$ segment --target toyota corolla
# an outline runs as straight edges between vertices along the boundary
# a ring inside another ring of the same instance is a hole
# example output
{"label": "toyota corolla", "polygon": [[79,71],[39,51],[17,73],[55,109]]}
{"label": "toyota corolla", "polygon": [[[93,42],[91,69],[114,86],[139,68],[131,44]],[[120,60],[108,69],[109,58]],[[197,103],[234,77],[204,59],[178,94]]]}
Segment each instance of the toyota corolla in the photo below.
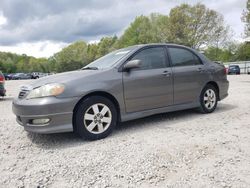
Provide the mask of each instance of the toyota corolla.
{"label": "toyota corolla", "polygon": [[217,102],[225,98],[228,94],[228,89],[229,83],[227,79],[226,68],[222,65],[208,60],[205,56],[194,50],[184,46],[172,44],[148,44],[134,46],[118,50],[110,53],[86,66],[80,70],[62,73],[39,79],[30,85],[21,87],[19,95],[13,102],[13,111],[19,124],[23,126],[25,130],[38,133],[53,133],[74,131],[82,137],[86,139],[93,140],[104,138],[110,134],[118,122],[122,122],[156,114],[186,109],[197,108],[203,113],[211,113],[217,108]]}

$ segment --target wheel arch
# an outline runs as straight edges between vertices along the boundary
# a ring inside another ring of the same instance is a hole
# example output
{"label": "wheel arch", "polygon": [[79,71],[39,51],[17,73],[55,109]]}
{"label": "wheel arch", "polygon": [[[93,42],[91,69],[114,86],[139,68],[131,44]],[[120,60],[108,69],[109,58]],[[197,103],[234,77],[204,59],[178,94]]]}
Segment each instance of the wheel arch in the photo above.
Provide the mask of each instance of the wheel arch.
{"label": "wheel arch", "polygon": [[207,82],[203,88],[208,85],[211,85],[215,87],[218,93],[217,92],[219,101],[220,99],[220,92],[218,84],[214,81],[211,81]]}
{"label": "wheel arch", "polygon": [[103,91],[93,91],[95,92],[88,93],[88,94],[83,96],[76,104],[73,110],[73,121],[72,119],[73,127],[74,131],[75,129],[74,125],[75,117],[75,112],[78,107],[80,103],[89,97],[94,96],[101,96],[109,99],[114,104],[117,111],[117,118],[119,123],[121,121],[120,112],[120,106],[116,98],[111,94],[107,92]]}

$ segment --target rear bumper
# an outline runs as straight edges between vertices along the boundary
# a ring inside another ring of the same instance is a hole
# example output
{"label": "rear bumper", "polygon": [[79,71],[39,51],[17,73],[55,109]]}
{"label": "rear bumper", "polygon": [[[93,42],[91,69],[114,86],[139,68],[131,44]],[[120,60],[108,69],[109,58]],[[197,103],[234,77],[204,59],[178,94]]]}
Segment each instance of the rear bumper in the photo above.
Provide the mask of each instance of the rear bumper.
{"label": "rear bumper", "polygon": [[237,71],[228,71],[228,74],[240,74],[240,70],[235,70]]}
{"label": "rear bumper", "polygon": [[[48,97],[44,98],[27,100],[25,99],[19,100],[21,99],[16,99],[13,101],[12,110],[16,116],[16,120],[19,124],[23,126],[26,131],[46,134],[50,133],[69,132],[73,131],[72,119],[73,117],[73,111],[74,107],[78,100],[78,98],[61,98],[61,99],[53,97]],[[35,120],[42,120],[47,119],[49,122],[39,124],[32,122]]]}
{"label": "rear bumper", "polygon": [[229,82],[230,81],[226,80],[222,82],[220,82],[219,87],[219,100],[222,100],[228,96]]}
{"label": "rear bumper", "polygon": [[6,92],[6,90],[4,89],[0,89],[0,96],[5,96]]}

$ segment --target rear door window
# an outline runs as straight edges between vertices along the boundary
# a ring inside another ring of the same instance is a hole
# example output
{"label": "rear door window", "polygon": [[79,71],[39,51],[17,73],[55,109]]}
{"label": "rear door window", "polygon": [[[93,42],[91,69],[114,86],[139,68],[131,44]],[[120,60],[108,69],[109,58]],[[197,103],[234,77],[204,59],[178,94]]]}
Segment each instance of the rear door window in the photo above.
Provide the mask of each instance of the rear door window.
{"label": "rear door window", "polygon": [[200,59],[193,53],[190,51],[183,48],[173,47],[168,47],[168,49],[171,60],[173,66],[187,66],[200,65],[202,64]]}

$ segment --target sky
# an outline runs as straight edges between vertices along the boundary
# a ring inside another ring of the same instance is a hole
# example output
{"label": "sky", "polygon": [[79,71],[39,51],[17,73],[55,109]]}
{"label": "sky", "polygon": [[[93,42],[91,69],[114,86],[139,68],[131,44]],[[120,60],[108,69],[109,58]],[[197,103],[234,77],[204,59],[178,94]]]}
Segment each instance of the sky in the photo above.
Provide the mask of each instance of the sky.
{"label": "sky", "polygon": [[0,51],[5,51],[30,55],[37,57],[49,57],[71,43],[77,40],[83,40],[89,43],[98,42],[102,37],[115,35],[120,36],[133,20],[140,15],[148,15],[152,13],[159,13],[168,15],[172,8],[183,3],[195,4],[199,2],[204,4],[209,8],[217,11],[223,15],[226,23],[230,26],[234,34],[234,40],[243,41],[244,25],[241,21],[242,13],[246,6],[246,0],[152,0],[128,0],[124,1],[118,0],[40,0],[0,0]]}

